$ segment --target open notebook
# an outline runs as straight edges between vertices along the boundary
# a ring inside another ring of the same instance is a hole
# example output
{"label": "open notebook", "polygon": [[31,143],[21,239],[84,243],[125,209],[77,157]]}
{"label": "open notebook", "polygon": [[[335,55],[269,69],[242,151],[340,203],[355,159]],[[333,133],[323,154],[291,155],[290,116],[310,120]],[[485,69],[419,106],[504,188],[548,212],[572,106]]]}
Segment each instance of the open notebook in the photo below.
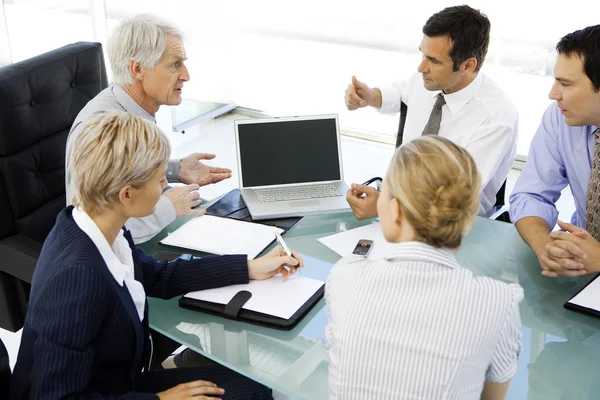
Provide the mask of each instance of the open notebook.
{"label": "open notebook", "polygon": [[574,296],[564,304],[564,308],[586,314],[600,318],[600,279],[598,279],[600,274],[598,274],[581,290]]}
{"label": "open notebook", "polygon": [[159,242],[162,245],[188,250],[192,250],[220,255],[231,254],[247,254],[249,259],[254,259],[271,243],[275,240],[275,232],[282,233],[283,229],[265,225],[214,216],[205,215],[200,217],[193,218],[178,229]]}
{"label": "open notebook", "polygon": [[249,291],[253,295],[241,308],[286,319],[288,319],[310,299],[324,284],[324,282],[309,278],[294,275],[286,278],[279,276],[260,281],[253,280],[248,283],[188,293],[183,297],[220,304],[227,304],[241,290]]}

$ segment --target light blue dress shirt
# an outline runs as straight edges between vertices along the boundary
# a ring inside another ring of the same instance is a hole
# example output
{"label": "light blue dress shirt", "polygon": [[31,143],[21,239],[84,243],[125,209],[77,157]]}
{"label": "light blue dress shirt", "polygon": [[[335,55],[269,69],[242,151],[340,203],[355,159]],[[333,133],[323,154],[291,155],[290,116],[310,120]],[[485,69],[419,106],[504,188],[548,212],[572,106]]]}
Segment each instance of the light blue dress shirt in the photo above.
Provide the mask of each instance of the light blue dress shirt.
{"label": "light blue dress shirt", "polygon": [[586,201],[588,185],[592,164],[595,126],[570,126],[566,124],[556,102],[545,111],[542,121],[531,143],[529,154],[526,164],[517,181],[509,200],[511,221],[515,223],[522,218],[530,216],[540,217],[547,221],[551,229],[555,226],[558,216],[558,212],[555,205],[561,194],[562,189],[569,185],[575,202],[576,210],[571,219],[571,223],[586,229]]}

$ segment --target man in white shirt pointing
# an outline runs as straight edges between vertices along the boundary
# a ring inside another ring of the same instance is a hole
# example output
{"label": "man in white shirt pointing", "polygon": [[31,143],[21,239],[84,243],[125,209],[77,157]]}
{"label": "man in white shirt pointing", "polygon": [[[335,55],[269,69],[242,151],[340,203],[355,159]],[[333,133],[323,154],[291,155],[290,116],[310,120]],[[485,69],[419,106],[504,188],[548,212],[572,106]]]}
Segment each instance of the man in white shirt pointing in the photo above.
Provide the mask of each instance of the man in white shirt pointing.
{"label": "man in white shirt pointing", "polygon": [[[406,80],[398,81],[386,87],[372,88],[354,77],[345,94],[346,107],[350,110],[370,106],[385,114],[399,113],[402,103],[406,104],[407,112],[402,141],[405,143],[422,135],[440,135],[467,149],[474,159],[481,174],[481,200],[479,214],[483,215],[495,206],[496,196],[507,176],[516,156],[518,128],[518,115],[515,107],[498,85],[480,71],[489,46],[490,23],[486,15],[468,6],[464,5],[447,8],[431,16],[423,27],[423,38],[419,48],[422,54],[422,60],[415,74]],[[373,187],[353,184],[347,195],[347,199],[358,220],[377,216],[376,204],[380,193]]]}

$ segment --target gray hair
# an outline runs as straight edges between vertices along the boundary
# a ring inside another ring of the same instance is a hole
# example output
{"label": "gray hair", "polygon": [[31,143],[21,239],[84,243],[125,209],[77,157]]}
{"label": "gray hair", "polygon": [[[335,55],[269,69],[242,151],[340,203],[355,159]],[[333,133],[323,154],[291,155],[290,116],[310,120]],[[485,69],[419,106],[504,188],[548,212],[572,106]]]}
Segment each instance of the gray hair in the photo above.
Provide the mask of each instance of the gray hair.
{"label": "gray hair", "polygon": [[183,40],[183,34],[175,25],[152,14],[142,14],[122,21],[113,31],[108,42],[108,56],[112,67],[114,83],[120,87],[133,83],[133,78],[130,73],[130,61],[138,62],[145,68],[152,70],[165,52],[168,36],[174,36]]}

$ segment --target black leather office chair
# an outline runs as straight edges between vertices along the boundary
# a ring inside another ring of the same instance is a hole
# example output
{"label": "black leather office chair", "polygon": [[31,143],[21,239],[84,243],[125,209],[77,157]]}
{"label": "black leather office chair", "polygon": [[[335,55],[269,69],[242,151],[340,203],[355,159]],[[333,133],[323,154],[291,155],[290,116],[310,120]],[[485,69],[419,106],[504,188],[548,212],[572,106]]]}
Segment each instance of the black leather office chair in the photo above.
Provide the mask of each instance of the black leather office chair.
{"label": "black leather office chair", "polygon": [[9,391],[9,387],[11,372],[8,352],[4,344],[0,338],[0,399],[8,399]]}
{"label": "black leather office chair", "polygon": [[0,222],[0,308],[0,327],[14,332],[22,327],[27,306],[31,279],[44,240],[54,224],[57,215],[65,206],[65,160],[66,140],[72,124],[80,110],[107,85],[107,80],[101,43],[78,42],[26,60],[0,68]]}
{"label": "black leather office chair", "polygon": [[508,208],[505,204],[505,198],[506,186],[507,180],[505,180],[502,185],[500,189],[496,195],[496,202],[493,208],[486,215],[488,218],[500,221],[509,223],[511,222],[509,214]]}
{"label": "black leather office chair", "polygon": [[396,148],[400,147],[400,146],[403,142],[403,136],[404,130],[407,114],[407,105],[403,102],[401,102],[399,121],[399,125],[397,133],[396,142]]}

